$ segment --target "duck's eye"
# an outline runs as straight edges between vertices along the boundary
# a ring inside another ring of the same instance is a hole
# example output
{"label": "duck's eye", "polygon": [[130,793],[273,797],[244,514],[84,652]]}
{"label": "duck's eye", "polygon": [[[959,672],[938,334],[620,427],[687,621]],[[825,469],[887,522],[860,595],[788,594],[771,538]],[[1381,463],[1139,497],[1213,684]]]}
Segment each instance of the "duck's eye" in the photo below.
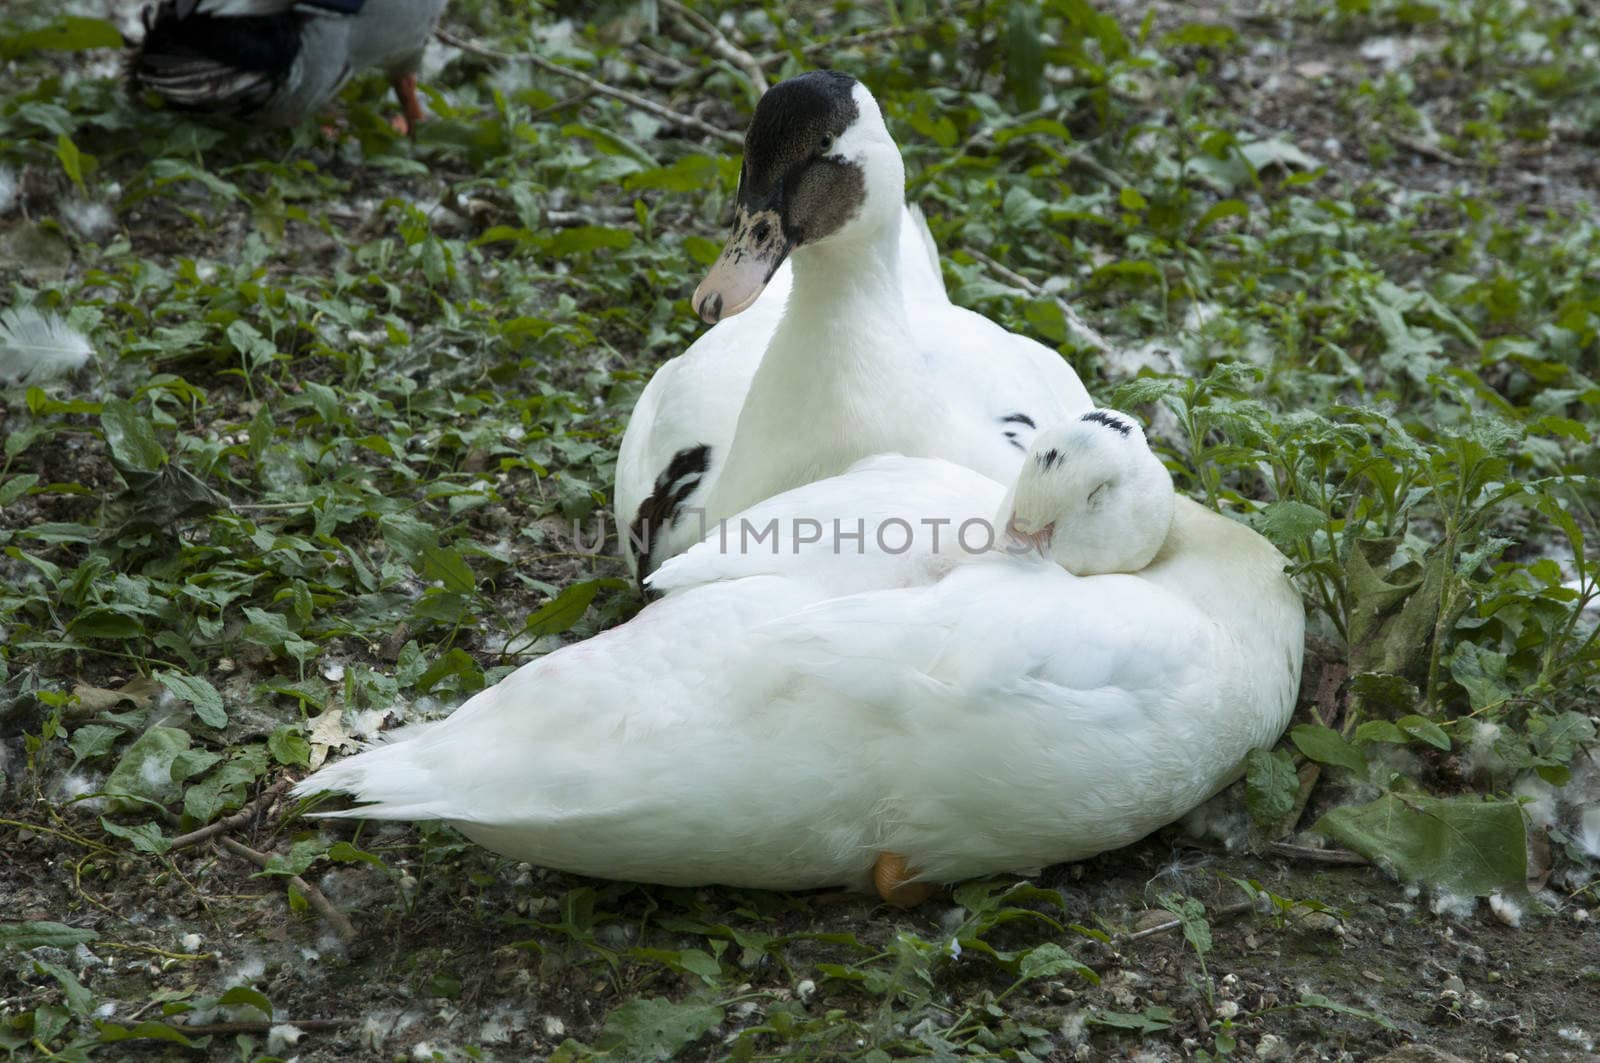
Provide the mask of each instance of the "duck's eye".
{"label": "duck's eye", "polygon": [[825,154],[833,148],[834,138],[830,135],[824,134],[819,142],[817,150],[819,154]]}

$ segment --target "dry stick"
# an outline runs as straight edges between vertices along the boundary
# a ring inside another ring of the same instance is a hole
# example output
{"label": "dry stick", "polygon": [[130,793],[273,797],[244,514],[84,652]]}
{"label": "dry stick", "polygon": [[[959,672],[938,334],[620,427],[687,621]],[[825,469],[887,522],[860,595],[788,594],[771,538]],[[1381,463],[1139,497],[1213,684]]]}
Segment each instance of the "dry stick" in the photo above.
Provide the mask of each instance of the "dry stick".
{"label": "dry stick", "polygon": [[[336,909],[321,891],[297,875],[289,876],[289,881],[306,899],[335,929],[341,939],[348,942],[357,938],[357,932],[348,917]],[[250,848],[229,837],[217,837],[217,842],[232,852],[249,860],[264,869],[270,864],[271,858],[266,854]]]}
{"label": "dry stick", "polygon": [[236,813],[189,833],[175,838],[170,845],[170,851],[190,847],[218,834],[224,833],[247,823],[260,812],[269,807],[292,783],[292,779],[284,778],[273,784]]}
{"label": "dry stick", "polygon": [[1072,307],[1062,299],[1051,295],[1030,279],[997,261],[986,254],[968,245],[962,249],[992,272],[1036,298],[1052,298],[1063,313],[1067,325],[1089,346],[1103,355],[1112,355],[1112,349],[1106,340],[1095,330],[1086,324]]}
{"label": "dry stick", "polygon": [[278,1026],[292,1026],[302,1031],[335,1030],[353,1025],[353,1019],[309,1019],[304,1020],[244,1021],[236,1021],[190,1025],[174,1024],[173,1028],[181,1031],[188,1036],[225,1035],[240,1033],[265,1033]]}
{"label": "dry stick", "polygon": [[[1167,921],[1135,932],[1113,935],[1113,943],[1119,945],[1162,933],[1181,927],[1184,921],[1175,917]],[[1214,911],[1209,917],[1213,920],[1228,918],[1252,910],[1255,906],[1255,901],[1246,900],[1234,903]]]}
{"label": "dry stick", "polygon": [[594,92],[611,97],[670,122],[693,129],[731,144],[742,145],[742,136],[720,128],[691,115],[680,113],[647,98],[626,90],[614,87],[577,70],[563,66],[531,52],[516,54],[503,52],[454,35],[443,29],[436,29],[435,34],[438,39],[463,51],[501,61],[526,61],[547,72],[576,81]]}
{"label": "dry stick", "polygon": [[1472,165],[1470,161],[1449,152],[1441,147],[1402,132],[1391,131],[1387,133],[1388,137],[1402,147],[1429,158],[1459,168],[1466,168]]}
{"label": "dry stick", "polygon": [[[923,32],[933,28],[950,15],[956,14],[975,5],[969,4],[958,4],[943,12],[940,16],[902,25],[882,28],[845,35],[805,45],[799,50],[806,58],[833,53],[839,49],[861,45],[866,45]],[[779,65],[792,54],[788,51],[780,51],[761,57],[758,61],[763,68]]]}
{"label": "dry stick", "polygon": [[660,0],[661,4],[709,38],[712,52],[736,66],[749,77],[758,94],[767,91],[768,84],[761,65],[750,53],[734,44],[711,21],[676,0]]}
{"label": "dry stick", "polygon": [[1364,866],[1371,863],[1367,858],[1352,851],[1336,849],[1322,849],[1281,842],[1273,842],[1268,847],[1273,854],[1297,861],[1338,866]]}

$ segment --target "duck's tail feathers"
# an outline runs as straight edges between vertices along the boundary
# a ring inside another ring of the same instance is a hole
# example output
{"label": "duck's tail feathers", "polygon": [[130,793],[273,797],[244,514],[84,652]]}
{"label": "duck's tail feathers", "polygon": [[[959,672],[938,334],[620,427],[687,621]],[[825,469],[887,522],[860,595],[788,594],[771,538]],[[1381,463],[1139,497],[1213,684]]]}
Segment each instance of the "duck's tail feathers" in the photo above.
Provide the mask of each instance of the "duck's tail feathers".
{"label": "duck's tail feathers", "polygon": [[948,300],[948,293],[943,280],[939,251],[921,207],[913,203],[908,203],[906,210],[922,252],[925,256],[931,273],[928,282],[932,290],[936,290],[938,295]]}
{"label": "duck's tail feathers", "polygon": [[304,798],[323,792],[348,793],[359,805],[347,809],[311,812],[315,817],[405,820],[454,818],[456,814],[443,793],[432,797],[418,793],[428,779],[427,758],[415,732],[427,730],[428,724],[409,726],[404,740],[379,742],[360,753],[326,765],[294,786],[290,792],[293,797]]}
{"label": "duck's tail feathers", "polygon": [[130,92],[154,91],[176,110],[245,117],[265,106],[284,86],[292,72],[299,49],[302,17],[292,12],[250,17],[222,17],[180,9],[179,0],[167,0],[145,11],[146,36],[127,56],[124,73]]}

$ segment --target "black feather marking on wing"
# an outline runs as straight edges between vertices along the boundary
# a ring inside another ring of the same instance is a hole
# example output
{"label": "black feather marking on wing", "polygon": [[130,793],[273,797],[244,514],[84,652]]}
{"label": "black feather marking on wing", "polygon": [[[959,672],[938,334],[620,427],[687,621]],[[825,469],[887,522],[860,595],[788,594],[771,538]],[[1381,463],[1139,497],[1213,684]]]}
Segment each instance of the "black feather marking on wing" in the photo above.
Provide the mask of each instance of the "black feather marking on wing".
{"label": "black feather marking on wing", "polygon": [[1037,427],[1035,421],[1029,416],[1024,413],[1017,412],[1008,415],[1000,419],[1002,424],[1015,423],[1019,423],[1025,425],[1028,429],[1033,429]]}
{"label": "black feather marking on wing", "polygon": [[243,117],[265,104],[281,87],[300,51],[302,27],[309,16],[291,11],[268,15],[228,17],[181,11],[176,0],[166,0],[145,12],[146,36],[129,57],[125,70],[131,90],[153,89],[176,109],[232,113]]}
{"label": "black feather marking on wing", "polygon": [[680,515],[680,510],[684,502],[701,483],[709,466],[711,449],[707,443],[678,450],[656,479],[653,491],[641,504],[628,529],[630,540],[638,558],[638,572],[641,579],[655,568],[652,557],[658,533],[672,525]]}

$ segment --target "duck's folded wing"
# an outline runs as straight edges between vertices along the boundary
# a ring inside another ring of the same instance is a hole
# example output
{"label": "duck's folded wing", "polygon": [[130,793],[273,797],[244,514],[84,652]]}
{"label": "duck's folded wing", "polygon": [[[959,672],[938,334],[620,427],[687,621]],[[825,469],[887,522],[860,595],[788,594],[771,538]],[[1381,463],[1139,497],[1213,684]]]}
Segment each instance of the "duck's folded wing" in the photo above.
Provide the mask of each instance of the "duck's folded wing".
{"label": "duck's folded wing", "polygon": [[992,546],[997,533],[990,523],[1004,493],[1002,486],[967,468],[939,460],[881,454],[861,460],[844,473],[781,493],[705,530],[705,537],[691,549],[665,563],[648,581],[650,589],[664,593],[759,575],[777,575],[811,583],[821,595],[845,595],[873,589],[918,586]]}
{"label": "duck's folded wing", "polygon": [[1186,693],[1216,662],[1219,634],[1212,623],[1175,595],[1130,575],[1079,578],[1047,563],[994,557],[960,567],[934,585],[906,590],[886,590],[827,599],[759,626],[769,664],[891,715],[913,720],[939,703],[941,712],[986,712],[1010,699],[1051,701],[1081,722],[1115,724],[1122,712],[1148,711]]}

